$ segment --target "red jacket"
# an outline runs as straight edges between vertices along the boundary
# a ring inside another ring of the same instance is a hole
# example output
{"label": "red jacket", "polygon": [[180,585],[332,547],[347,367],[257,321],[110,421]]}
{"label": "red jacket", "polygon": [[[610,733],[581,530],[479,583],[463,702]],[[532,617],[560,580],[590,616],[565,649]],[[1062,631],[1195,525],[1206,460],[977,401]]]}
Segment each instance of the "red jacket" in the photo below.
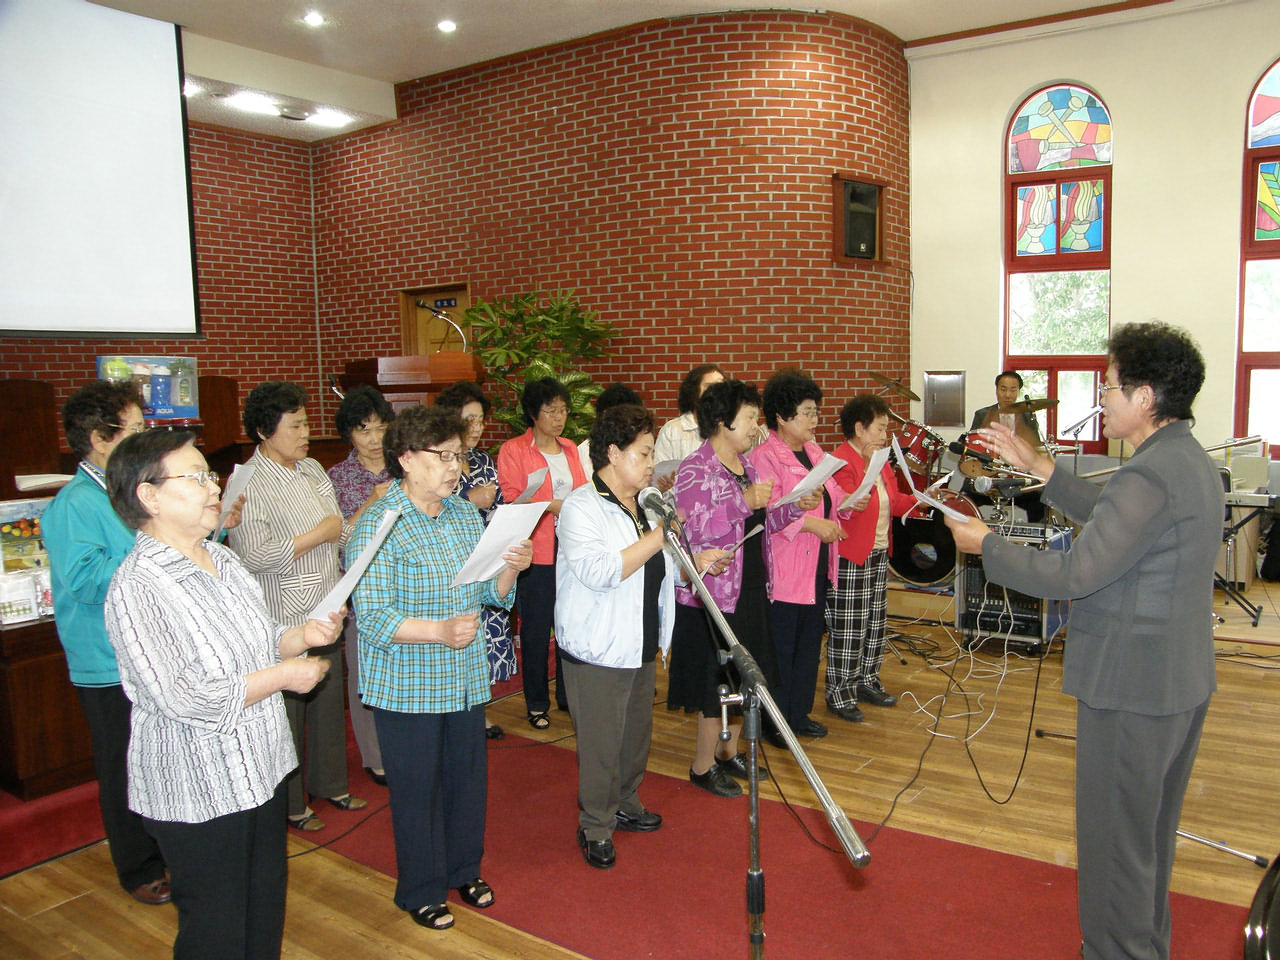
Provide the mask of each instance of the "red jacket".
{"label": "red jacket", "polygon": [[[869,493],[870,499],[867,508],[860,512],[850,510],[838,515],[837,519],[846,533],[846,538],[838,542],[840,556],[858,565],[865,563],[872,549],[880,506],[878,490],[874,485]],[[855,490],[861,484],[866,471],[866,462],[847,440],[832,454],[848,463],[835,476],[835,481],[846,494]],[[891,517],[901,517],[917,503],[913,496],[900,492],[893,467],[886,462],[881,474],[889,499]],[[892,553],[892,530],[891,526],[888,548]]]}
{"label": "red jacket", "polygon": [[[529,477],[534,471],[548,466],[546,459],[537,448],[531,428],[524,433],[501,444],[497,460],[498,479],[504,502],[511,503],[523,493]],[[547,565],[555,563],[555,516],[547,512],[540,519],[533,532],[533,563]],[[560,436],[557,441],[565,454],[575,489],[587,481],[583,470],[576,445]],[[549,470],[543,483],[531,499],[535,501],[552,501],[552,478]]]}

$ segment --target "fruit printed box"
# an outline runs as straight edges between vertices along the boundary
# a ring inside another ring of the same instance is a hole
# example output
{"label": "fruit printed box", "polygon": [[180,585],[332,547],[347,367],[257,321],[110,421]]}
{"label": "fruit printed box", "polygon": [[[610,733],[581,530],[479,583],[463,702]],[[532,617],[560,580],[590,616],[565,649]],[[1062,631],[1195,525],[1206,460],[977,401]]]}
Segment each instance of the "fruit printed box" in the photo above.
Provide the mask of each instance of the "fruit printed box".
{"label": "fruit printed box", "polygon": [[3,559],[3,571],[7,573],[24,571],[48,566],[48,558],[41,535],[40,518],[51,498],[7,501],[0,502],[0,555]]}

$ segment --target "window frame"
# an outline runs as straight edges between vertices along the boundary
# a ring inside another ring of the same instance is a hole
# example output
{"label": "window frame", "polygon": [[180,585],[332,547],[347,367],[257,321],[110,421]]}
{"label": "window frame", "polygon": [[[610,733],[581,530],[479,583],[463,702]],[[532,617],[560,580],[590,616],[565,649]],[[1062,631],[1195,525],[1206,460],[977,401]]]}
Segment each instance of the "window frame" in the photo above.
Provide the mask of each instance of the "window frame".
{"label": "window frame", "polygon": [[[1242,168],[1243,183],[1241,221],[1241,248],[1238,283],[1237,352],[1233,432],[1238,437],[1248,436],[1252,373],[1258,370],[1280,370],[1280,351],[1245,351],[1246,268],[1251,261],[1280,260],[1280,239],[1257,241],[1255,234],[1259,166],[1267,162],[1280,162],[1280,145],[1253,148],[1247,147],[1249,119],[1246,115],[1246,146]],[[1262,73],[1247,101],[1246,114],[1252,104],[1258,88],[1269,74],[1280,65],[1278,59]],[[1271,446],[1271,459],[1280,459],[1280,442]]]}

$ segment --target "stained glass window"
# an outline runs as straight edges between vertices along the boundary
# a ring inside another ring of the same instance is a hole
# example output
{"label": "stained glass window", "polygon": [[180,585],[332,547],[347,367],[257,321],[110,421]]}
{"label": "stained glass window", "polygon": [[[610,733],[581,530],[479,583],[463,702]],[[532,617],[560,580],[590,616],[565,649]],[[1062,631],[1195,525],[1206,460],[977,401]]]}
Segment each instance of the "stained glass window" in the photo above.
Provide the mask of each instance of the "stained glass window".
{"label": "stained glass window", "polygon": [[[1056,402],[1044,410],[1046,436],[1057,435],[1058,427],[1079,420],[1097,401],[1093,389],[1106,365],[1105,349],[1110,327],[1110,202],[1112,134],[1109,112],[1097,94],[1076,84],[1060,84],[1033,93],[1014,110],[1005,143],[1006,223],[1005,368],[1036,370],[1035,390]],[[1100,452],[1103,442],[1091,426],[1080,437],[1090,452]]]}
{"label": "stained glass window", "polygon": [[1025,102],[1013,120],[1009,137],[1009,174],[1063,169],[1112,163],[1111,121],[1106,106],[1091,92],[1078,86],[1062,85],[1040,91]]}

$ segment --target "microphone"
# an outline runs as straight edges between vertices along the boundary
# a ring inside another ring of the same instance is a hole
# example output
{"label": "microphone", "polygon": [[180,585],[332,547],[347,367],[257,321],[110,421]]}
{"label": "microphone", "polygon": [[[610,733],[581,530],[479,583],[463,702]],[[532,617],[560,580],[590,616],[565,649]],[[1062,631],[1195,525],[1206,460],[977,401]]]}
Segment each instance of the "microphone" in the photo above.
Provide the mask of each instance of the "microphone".
{"label": "microphone", "polygon": [[960,441],[953,441],[948,445],[948,449],[962,458],[972,458],[977,460],[985,465],[990,465],[995,463],[995,458],[991,456],[965,444]]}
{"label": "microphone", "polygon": [[974,479],[974,489],[976,493],[983,494],[993,491],[1000,496],[1008,496],[1015,493],[1031,481],[1021,478],[992,478],[983,476]]}
{"label": "microphone", "polygon": [[672,502],[655,487],[651,486],[641,490],[637,497],[637,502],[641,507],[658,515],[662,520],[664,524],[677,521],[676,511]]}
{"label": "microphone", "polygon": [[1078,433],[1086,425],[1104,410],[1103,405],[1097,405],[1078,421],[1067,427],[1059,431],[1059,435],[1074,434]]}

